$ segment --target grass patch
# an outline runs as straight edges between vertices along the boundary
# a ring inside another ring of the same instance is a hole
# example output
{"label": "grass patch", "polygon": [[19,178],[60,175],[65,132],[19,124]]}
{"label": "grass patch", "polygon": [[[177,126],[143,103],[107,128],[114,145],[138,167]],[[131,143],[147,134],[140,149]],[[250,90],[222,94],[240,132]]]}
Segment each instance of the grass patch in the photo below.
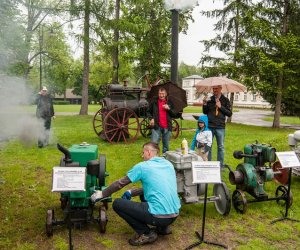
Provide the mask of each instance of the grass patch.
{"label": "grass patch", "polygon": [[[61,219],[63,215],[60,205],[59,193],[51,193],[52,173],[52,167],[59,165],[62,154],[56,148],[55,144],[59,142],[66,147],[85,141],[99,146],[99,153],[106,155],[106,167],[109,174],[106,180],[108,184],[121,177],[135,164],[141,160],[140,154],[142,145],[149,140],[140,136],[133,144],[110,144],[98,138],[93,130],[92,123],[93,116],[59,116],[53,123],[53,129],[54,137],[51,145],[39,150],[36,145],[28,146],[22,145],[18,140],[14,140],[0,146],[0,203],[1,207],[0,214],[0,249],[68,249],[68,231],[65,226],[54,228],[54,234],[53,238],[47,238],[45,231],[45,219],[47,209],[54,208],[57,218]],[[223,217],[218,214],[212,203],[207,205],[206,229],[206,239],[226,244],[232,249],[296,249],[300,244],[300,224],[286,221],[270,225],[271,221],[281,217],[280,211],[285,210],[274,201],[269,202],[249,203],[247,213],[243,215],[238,214],[233,208],[227,217]],[[243,160],[234,159],[232,155],[234,150],[243,150],[244,145],[253,143],[257,140],[262,143],[269,143],[279,151],[285,151],[290,150],[287,141],[287,136],[294,130],[284,129],[276,129],[236,124],[228,124],[226,129],[225,148],[225,162],[234,168]],[[73,230],[74,249],[131,249],[126,241],[133,235],[132,229],[114,213],[109,203],[107,231],[104,235],[99,234],[99,228],[95,225]],[[146,249],[183,249],[195,242],[195,231],[201,231],[201,221],[203,209],[203,204],[183,204],[180,215],[172,227],[173,234],[165,237],[160,237],[154,245]],[[289,214],[292,218],[300,219],[300,178],[294,177],[292,182],[293,204]],[[194,131],[183,130],[179,137],[170,143],[171,150],[179,149],[183,137],[190,143],[194,135]],[[267,182],[265,188],[269,195],[273,197],[278,184],[274,182]],[[235,186],[230,184],[228,178],[228,171],[224,171],[221,178],[227,185],[231,192],[235,191]],[[182,128],[195,128],[195,121],[188,121],[184,120],[180,122]],[[121,196],[124,190],[113,194],[113,199]],[[216,159],[216,146],[214,142],[213,149],[213,159]],[[209,196],[212,191],[212,185],[209,185]],[[61,105],[65,107],[70,105]]]}
{"label": "grass patch", "polygon": [[[291,116],[280,116],[280,123],[283,124],[300,125],[300,119],[299,117]],[[273,122],[274,117],[272,116],[267,116],[269,117],[266,117],[262,120]]]}

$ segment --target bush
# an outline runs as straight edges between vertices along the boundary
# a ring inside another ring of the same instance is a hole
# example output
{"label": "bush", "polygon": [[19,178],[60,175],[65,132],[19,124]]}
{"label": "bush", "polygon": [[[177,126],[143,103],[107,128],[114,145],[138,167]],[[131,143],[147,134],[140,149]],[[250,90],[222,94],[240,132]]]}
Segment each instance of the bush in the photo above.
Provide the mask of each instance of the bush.
{"label": "bush", "polygon": [[70,101],[58,100],[54,100],[53,103],[55,105],[69,105],[70,103]]}

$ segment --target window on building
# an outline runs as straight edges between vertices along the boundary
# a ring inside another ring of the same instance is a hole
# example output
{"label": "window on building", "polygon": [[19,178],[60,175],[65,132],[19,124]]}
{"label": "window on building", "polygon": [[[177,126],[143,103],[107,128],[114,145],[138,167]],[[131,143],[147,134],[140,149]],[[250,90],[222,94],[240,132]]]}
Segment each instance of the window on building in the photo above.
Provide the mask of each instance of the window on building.
{"label": "window on building", "polygon": [[235,101],[238,101],[239,99],[239,92],[236,92],[234,98]]}
{"label": "window on building", "polygon": [[256,92],[253,92],[253,100],[255,103],[257,96]]}
{"label": "window on building", "polygon": [[247,92],[244,92],[244,99],[242,100],[247,101]]}

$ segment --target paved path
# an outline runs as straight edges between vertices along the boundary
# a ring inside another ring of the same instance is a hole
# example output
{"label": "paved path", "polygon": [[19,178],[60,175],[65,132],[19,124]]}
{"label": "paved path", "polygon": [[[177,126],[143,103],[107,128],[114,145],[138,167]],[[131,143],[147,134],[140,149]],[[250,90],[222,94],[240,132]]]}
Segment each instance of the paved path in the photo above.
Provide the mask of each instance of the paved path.
{"label": "paved path", "polygon": [[[274,115],[274,111],[255,109],[242,109],[240,107],[238,112],[234,112],[232,118],[232,123],[236,123],[248,125],[259,126],[268,127],[272,127],[272,122],[263,120],[265,117]],[[282,129],[283,128],[300,129],[300,126],[288,124],[281,124]],[[193,120],[196,118],[193,118],[193,114],[183,114],[183,118],[187,120]],[[194,115],[198,115],[200,114],[196,114]]]}
{"label": "paved path", "polygon": [[[244,109],[240,108],[239,107],[238,112],[234,112],[232,118],[232,123],[236,123],[255,126],[272,127],[272,122],[270,121],[265,121],[263,120],[265,117],[274,115],[274,112],[269,110],[255,109]],[[183,118],[186,120],[194,120],[196,119],[192,116],[195,115],[199,116],[199,113],[191,114],[193,113],[183,113]],[[300,126],[288,124],[281,124],[282,129],[283,128],[289,128],[293,129],[300,130]],[[78,115],[78,113],[76,112],[56,112],[56,116],[63,115]],[[89,115],[93,115],[96,113],[89,112]],[[199,111],[201,111],[200,107],[199,106]]]}

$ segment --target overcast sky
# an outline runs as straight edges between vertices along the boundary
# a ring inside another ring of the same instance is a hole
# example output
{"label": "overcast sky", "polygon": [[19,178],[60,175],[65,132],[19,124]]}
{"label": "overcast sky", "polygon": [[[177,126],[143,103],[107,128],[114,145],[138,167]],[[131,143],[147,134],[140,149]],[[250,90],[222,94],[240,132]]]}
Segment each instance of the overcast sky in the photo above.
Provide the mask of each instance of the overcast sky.
{"label": "overcast sky", "polygon": [[[219,0],[198,0],[198,5],[193,10],[193,17],[196,22],[190,22],[188,30],[187,35],[180,33],[179,36],[179,45],[178,43],[179,50],[178,59],[179,63],[182,62],[189,65],[197,65],[201,58],[201,54],[204,50],[204,45],[198,41],[203,40],[210,39],[216,36],[213,30],[213,24],[218,20],[204,17],[200,13],[200,11],[205,10],[209,10],[221,8],[223,5],[223,1]],[[216,53],[215,51],[210,53]]]}

